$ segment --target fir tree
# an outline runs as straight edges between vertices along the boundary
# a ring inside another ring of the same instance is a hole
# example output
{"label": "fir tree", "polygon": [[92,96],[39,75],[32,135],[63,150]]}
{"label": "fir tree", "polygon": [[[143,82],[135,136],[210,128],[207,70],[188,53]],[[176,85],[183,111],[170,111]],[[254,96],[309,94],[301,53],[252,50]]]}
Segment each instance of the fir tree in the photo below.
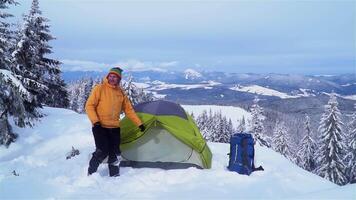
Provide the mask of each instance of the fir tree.
{"label": "fir tree", "polygon": [[31,9],[29,17],[34,19],[34,26],[40,41],[38,48],[39,66],[43,70],[41,80],[48,88],[46,95],[41,98],[45,98],[39,101],[45,103],[46,105],[54,107],[60,107],[64,108],[68,107],[69,102],[67,92],[65,88],[66,85],[61,77],[61,72],[59,66],[61,63],[57,60],[46,57],[47,55],[52,53],[52,48],[49,44],[50,41],[55,39],[50,33],[49,26],[48,24],[49,20],[43,17],[41,12],[39,8],[39,4],[38,0],[33,0]]}
{"label": "fir tree", "polygon": [[49,31],[48,19],[42,17],[42,13],[39,8],[38,0],[33,0],[29,14],[24,17],[24,23],[19,40],[13,53],[13,60],[17,65],[15,69],[16,74],[22,82],[26,89],[36,97],[32,102],[26,102],[26,110],[35,117],[41,116],[34,110],[44,104],[56,107],[67,107],[69,103],[68,100],[68,95],[65,89],[65,84],[61,77],[61,72],[59,68],[60,62],[46,57],[46,55],[52,53],[51,47],[48,42],[54,39],[54,38]]}
{"label": "fir tree", "polygon": [[209,113],[205,110],[197,117],[196,123],[205,140],[213,142],[229,143],[230,137],[233,132],[233,125],[231,119],[227,120],[226,116],[222,116],[221,112],[216,112],[213,114],[211,110],[210,108]]}
{"label": "fir tree", "polygon": [[302,140],[301,143],[300,147],[297,154],[298,164],[304,169],[308,171],[312,171],[314,170],[316,165],[315,162],[315,158],[316,144],[312,138],[311,137],[310,120],[309,116],[306,115],[304,129],[305,127],[305,135]]}
{"label": "fir tree", "polygon": [[12,0],[2,0],[0,3],[0,145],[8,146],[17,139],[17,134],[13,132],[9,119],[13,120],[16,125],[20,127],[23,127],[29,123],[28,119],[24,110],[24,104],[23,99],[30,100],[32,96],[29,93],[21,84],[19,80],[15,77],[12,71],[14,67],[11,62],[10,51],[13,46],[13,33],[10,29],[10,23],[6,22],[7,18],[11,17],[12,15],[6,12],[10,5],[16,5],[17,3]]}
{"label": "fir tree", "polygon": [[267,135],[266,137],[263,133],[264,129],[263,122],[264,121],[263,110],[258,104],[259,98],[256,96],[250,109],[252,117],[251,120],[251,130],[255,143],[258,142],[261,146],[265,146],[270,147],[270,145],[267,139]]}
{"label": "fir tree", "polygon": [[94,81],[91,77],[87,78],[83,78],[73,83],[68,84],[67,91],[68,89],[69,97],[69,108],[79,113],[84,113],[85,111],[85,104],[89,96],[92,89],[95,85],[99,83],[98,80]]}
{"label": "fir tree", "polygon": [[[347,148],[348,151],[345,157],[345,159],[347,163],[347,171],[346,169],[347,176],[349,180],[349,183],[356,183],[356,112],[354,111],[351,117],[351,121],[348,124]],[[356,110],[356,103],[354,106]]]}
{"label": "fir tree", "polygon": [[136,104],[140,102],[138,91],[134,84],[133,83],[133,78],[130,74],[127,81],[123,83],[123,88],[127,95],[130,101],[134,106]]}
{"label": "fir tree", "polygon": [[128,80],[123,82],[122,85],[123,89],[127,95],[132,104],[135,105],[142,102],[152,101],[155,100],[155,99],[151,93],[145,93],[142,88],[138,88],[133,82],[133,78],[130,74],[128,77]]}
{"label": "fir tree", "polygon": [[290,153],[291,155],[289,139],[287,135],[287,127],[281,122],[277,122],[276,125],[274,133],[273,142],[273,146],[274,150],[275,150],[283,155],[287,158],[290,159]]}
{"label": "fir tree", "polygon": [[209,141],[210,136],[210,132],[207,127],[209,122],[208,121],[208,115],[206,110],[204,110],[198,117],[197,115],[196,123],[198,127],[204,138],[205,139]]}
{"label": "fir tree", "polygon": [[10,5],[16,5],[17,3],[13,0],[1,0],[0,3],[0,69],[12,70],[12,68],[10,58],[10,49],[13,44],[11,43],[13,38],[13,33],[10,28],[11,24],[7,22],[7,19],[13,16],[5,11],[8,9]]}
{"label": "fir tree", "polygon": [[0,145],[8,146],[17,139],[17,134],[13,132],[12,128],[9,122],[9,117],[11,116],[17,126],[22,127],[28,124],[27,117],[25,114],[25,111],[23,99],[31,98],[29,94],[23,87],[10,71],[2,69],[0,69]]}
{"label": "fir tree", "polygon": [[214,116],[213,113],[211,109],[209,109],[208,118],[207,120],[205,129],[207,133],[206,134],[207,136],[207,140],[212,142],[215,141],[217,133],[216,128],[216,124],[215,126],[216,120],[214,120]]}
{"label": "fir tree", "polygon": [[216,113],[215,118],[217,119],[218,123],[217,122],[218,127],[217,142],[224,143],[228,143],[230,138],[231,132],[229,132],[229,125],[227,120],[225,116],[222,116],[221,112],[217,112],[219,113]]}
{"label": "fir tree", "polygon": [[318,163],[317,174],[339,185],[343,185],[347,183],[347,179],[344,174],[345,166],[342,159],[342,150],[346,148],[344,142],[342,139],[342,132],[341,125],[343,124],[340,118],[341,113],[338,108],[338,103],[336,97],[334,93],[330,94],[330,99],[328,103],[325,107],[325,111],[321,119],[319,128],[320,134],[319,143],[320,141],[319,148],[317,153]]}
{"label": "fir tree", "polygon": [[13,53],[12,54],[14,62],[16,66],[14,70],[16,75],[21,81],[23,85],[34,97],[29,101],[25,101],[25,108],[30,118],[36,118],[41,117],[41,115],[36,108],[42,107],[42,103],[44,103],[39,101],[39,96],[46,96],[46,91],[49,89],[41,82],[41,78],[44,73],[44,69],[39,67],[38,63],[40,62],[39,53],[40,39],[37,33],[39,28],[35,26],[35,13],[34,14],[31,8],[31,11],[29,15],[25,16],[24,20],[24,24],[21,31],[21,35]]}
{"label": "fir tree", "polygon": [[233,136],[234,132],[234,127],[231,119],[229,117],[227,129],[229,137],[228,143],[229,141],[230,143],[230,138],[232,134]]}
{"label": "fir tree", "polygon": [[239,124],[236,131],[238,132],[236,133],[244,133],[246,130],[246,125],[245,118],[243,115],[243,117],[239,123]]}

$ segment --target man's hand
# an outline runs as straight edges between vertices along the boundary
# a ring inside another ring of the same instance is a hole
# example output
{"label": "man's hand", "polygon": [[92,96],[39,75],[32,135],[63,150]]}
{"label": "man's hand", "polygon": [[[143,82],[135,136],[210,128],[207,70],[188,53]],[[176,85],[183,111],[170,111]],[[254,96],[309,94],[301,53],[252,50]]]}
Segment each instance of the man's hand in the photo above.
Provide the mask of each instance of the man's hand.
{"label": "man's hand", "polygon": [[140,131],[143,132],[144,132],[146,128],[145,127],[142,123],[139,127]]}

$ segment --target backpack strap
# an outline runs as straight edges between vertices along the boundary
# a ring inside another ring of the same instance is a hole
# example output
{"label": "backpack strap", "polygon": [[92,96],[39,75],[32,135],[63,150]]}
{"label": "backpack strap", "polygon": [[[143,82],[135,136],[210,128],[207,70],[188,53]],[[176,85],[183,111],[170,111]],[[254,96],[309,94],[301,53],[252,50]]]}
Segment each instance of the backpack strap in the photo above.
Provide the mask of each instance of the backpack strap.
{"label": "backpack strap", "polygon": [[243,166],[247,167],[247,169],[250,165],[248,161],[248,141],[247,141],[248,139],[247,138],[243,138],[241,142],[242,144],[241,143],[242,147],[242,162]]}

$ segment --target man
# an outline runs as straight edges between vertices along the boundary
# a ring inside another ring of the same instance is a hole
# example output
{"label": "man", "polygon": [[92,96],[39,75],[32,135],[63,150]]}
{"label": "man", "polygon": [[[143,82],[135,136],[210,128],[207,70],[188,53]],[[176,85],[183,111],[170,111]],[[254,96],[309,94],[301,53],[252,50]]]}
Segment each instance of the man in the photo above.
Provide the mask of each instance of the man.
{"label": "man", "polygon": [[94,137],[96,149],[89,163],[88,171],[88,175],[90,175],[96,171],[101,162],[108,156],[108,160],[109,176],[119,176],[120,151],[119,147],[120,143],[120,114],[123,110],[127,117],[133,121],[140,129],[143,132],[145,128],[141,121],[137,116],[129,100],[119,85],[122,77],[122,69],[116,67],[111,69],[108,74],[104,79],[103,83],[95,86],[92,91],[86,103],[85,110],[93,126],[92,130]]}

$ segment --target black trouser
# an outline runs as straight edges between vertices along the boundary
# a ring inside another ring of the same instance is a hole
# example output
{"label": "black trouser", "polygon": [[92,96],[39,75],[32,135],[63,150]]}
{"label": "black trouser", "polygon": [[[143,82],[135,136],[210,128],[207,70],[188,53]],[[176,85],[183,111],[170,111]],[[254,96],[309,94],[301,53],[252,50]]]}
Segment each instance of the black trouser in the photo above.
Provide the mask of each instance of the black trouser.
{"label": "black trouser", "polygon": [[109,156],[108,160],[109,166],[110,164],[114,165],[118,160],[117,156],[121,155],[120,154],[120,147],[119,149],[120,141],[120,128],[105,128],[98,126],[97,127],[93,127],[92,130],[94,137],[96,149],[89,164],[88,174],[92,174],[92,173],[96,172],[97,169],[100,163],[108,156]]}

